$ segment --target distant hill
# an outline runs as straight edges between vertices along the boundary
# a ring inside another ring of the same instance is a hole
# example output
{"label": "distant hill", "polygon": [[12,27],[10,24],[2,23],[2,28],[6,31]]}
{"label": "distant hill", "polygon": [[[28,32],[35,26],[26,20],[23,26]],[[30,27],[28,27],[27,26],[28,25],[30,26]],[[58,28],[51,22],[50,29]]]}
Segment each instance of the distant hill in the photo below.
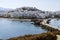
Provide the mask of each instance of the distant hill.
{"label": "distant hill", "polygon": [[12,10],[13,9],[4,8],[0,7],[0,12],[4,12]]}

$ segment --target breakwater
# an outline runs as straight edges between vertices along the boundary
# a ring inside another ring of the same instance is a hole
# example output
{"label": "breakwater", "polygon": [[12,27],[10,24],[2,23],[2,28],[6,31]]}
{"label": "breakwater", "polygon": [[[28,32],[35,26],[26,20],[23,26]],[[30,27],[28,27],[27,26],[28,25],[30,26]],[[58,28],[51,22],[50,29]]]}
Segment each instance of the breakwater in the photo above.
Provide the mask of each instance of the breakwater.
{"label": "breakwater", "polygon": [[55,28],[55,26],[49,25],[49,21],[52,19],[45,19],[41,20],[35,21],[35,24],[37,24],[41,26],[42,28],[52,32],[53,31],[54,32],[55,31],[59,31],[60,33],[60,28]]}

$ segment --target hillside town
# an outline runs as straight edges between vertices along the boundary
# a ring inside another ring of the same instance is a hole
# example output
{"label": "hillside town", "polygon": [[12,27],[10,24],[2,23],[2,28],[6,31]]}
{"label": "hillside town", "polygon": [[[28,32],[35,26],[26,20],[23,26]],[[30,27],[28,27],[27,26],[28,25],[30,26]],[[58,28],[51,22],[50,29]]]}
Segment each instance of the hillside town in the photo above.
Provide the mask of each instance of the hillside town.
{"label": "hillside town", "polygon": [[60,11],[53,12],[51,11],[43,11],[38,9],[34,7],[20,7],[22,8],[13,9],[15,10],[6,11],[1,14],[0,13],[0,17],[5,17],[16,18],[20,18],[18,19],[23,18],[28,18],[30,19],[35,18],[39,18],[37,19],[42,18],[58,18],[56,17],[60,18]]}

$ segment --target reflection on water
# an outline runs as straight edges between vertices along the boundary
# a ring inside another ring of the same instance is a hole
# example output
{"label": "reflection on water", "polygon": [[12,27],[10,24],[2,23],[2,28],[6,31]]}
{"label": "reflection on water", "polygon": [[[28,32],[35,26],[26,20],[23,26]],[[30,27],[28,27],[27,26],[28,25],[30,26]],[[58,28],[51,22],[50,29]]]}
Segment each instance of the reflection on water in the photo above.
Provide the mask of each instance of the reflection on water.
{"label": "reflection on water", "polygon": [[44,30],[40,27],[36,26],[30,23],[34,23],[32,22],[26,22],[14,21],[3,18],[0,18],[0,38],[3,39],[8,39],[8,38],[20,36],[28,34],[37,34],[42,33],[47,31],[45,30]]}
{"label": "reflection on water", "polygon": [[55,26],[56,28],[60,28],[60,19],[52,19],[49,24]]}

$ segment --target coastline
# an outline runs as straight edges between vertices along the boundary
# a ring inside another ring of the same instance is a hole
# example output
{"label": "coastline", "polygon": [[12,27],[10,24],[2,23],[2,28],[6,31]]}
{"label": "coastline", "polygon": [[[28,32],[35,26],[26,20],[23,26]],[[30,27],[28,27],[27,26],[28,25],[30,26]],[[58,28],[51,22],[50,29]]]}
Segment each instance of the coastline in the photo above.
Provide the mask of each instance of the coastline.
{"label": "coastline", "polygon": [[[28,21],[31,22],[32,21],[32,22],[36,22],[39,23],[39,27],[41,25],[41,26],[44,26],[42,28],[43,28],[49,31],[47,33],[42,33],[42,34],[34,34],[33,35],[31,34],[31,35],[28,35],[27,36],[25,35],[25,36],[15,37],[15,38],[13,37],[13,38],[10,38],[8,40],[17,40],[18,39],[20,40],[21,39],[25,40],[25,38],[28,38],[28,39],[26,39],[26,40],[29,40],[31,36],[32,38],[31,40],[33,39],[34,40],[34,38],[38,40],[39,39],[40,40],[40,39],[47,38],[47,36],[49,37],[49,35],[51,35],[51,32],[53,35],[52,36],[55,35],[54,37],[56,37],[56,35],[60,35],[60,30],[56,29],[51,26],[45,24],[49,24],[47,23],[48,20],[45,19],[15,19],[15,18],[8,18],[9,20],[13,20],[13,21],[26,21],[26,22]],[[50,18],[49,20],[51,20]],[[49,35],[47,35],[49,33]],[[41,36],[43,36],[42,38]],[[40,36],[40,35],[42,35]],[[36,36],[38,36],[36,37]],[[33,21],[32,20],[33,20]],[[38,35],[39,35],[39,36]],[[44,36],[43,35],[44,35]],[[47,35],[47,36],[46,36]],[[45,36],[45,37],[44,37]],[[52,39],[51,40],[52,40]]]}

